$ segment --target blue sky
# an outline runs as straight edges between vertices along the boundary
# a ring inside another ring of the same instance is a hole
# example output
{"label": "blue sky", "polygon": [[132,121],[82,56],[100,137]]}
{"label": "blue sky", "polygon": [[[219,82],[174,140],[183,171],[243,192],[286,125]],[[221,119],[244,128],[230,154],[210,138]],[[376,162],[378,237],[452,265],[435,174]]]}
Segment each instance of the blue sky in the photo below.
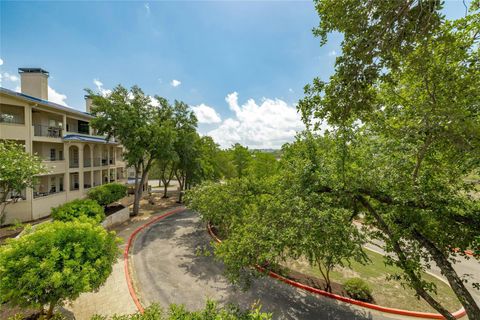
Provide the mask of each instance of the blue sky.
{"label": "blue sky", "polygon": [[[211,134],[223,147],[238,142],[254,147],[277,147],[293,138],[295,131],[301,130],[302,125],[294,111],[296,102],[302,97],[302,88],[316,76],[326,79],[333,71],[335,56],[339,51],[340,36],[332,35],[328,44],[322,48],[310,32],[319,22],[312,1],[262,1],[232,2],[228,1],[174,2],[10,2],[0,1],[0,50],[2,86],[12,89],[19,87],[17,67],[42,67],[50,72],[50,99],[84,111],[84,88],[107,90],[120,83],[126,86],[137,84],[149,95],[158,94],[171,100],[180,99],[191,105],[201,120],[200,131],[205,134]],[[463,15],[465,10],[462,1],[446,1],[445,12],[449,18]]]}

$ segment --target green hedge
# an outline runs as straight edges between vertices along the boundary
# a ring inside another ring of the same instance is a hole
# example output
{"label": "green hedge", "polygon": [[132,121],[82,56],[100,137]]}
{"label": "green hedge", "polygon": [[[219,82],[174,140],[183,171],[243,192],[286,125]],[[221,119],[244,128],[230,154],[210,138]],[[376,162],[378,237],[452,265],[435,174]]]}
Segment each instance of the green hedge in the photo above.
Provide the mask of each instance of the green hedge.
{"label": "green hedge", "polygon": [[373,302],[372,292],[368,284],[363,280],[359,278],[351,278],[344,283],[344,289],[348,295],[349,296],[354,299],[361,301],[368,302]]}
{"label": "green hedge", "polygon": [[97,223],[99,223],[105,219],[104,209],[96,201],[89,199],[77,199],[52,209],[51,215],[54,220],[63,221],[71,221],[73,220],[87,218],[91,219]]}
{"label": "green hedge", "polygon": [[121,199],[126,196],[128,187],[126,185],[118,183],[111,183],[95,187],[88,191],[88,198],[94,200],[99,204],[104,207],[112,203]]}
{"label": "green hedge", "polygon": [[163,309],[156,304],[153,304],[146,308],[144,314],[138,313],[127,315],[114,315],[110,317],[99,315],[94,315],[90,320],[210,320],[214,319],[225,320],[272,320],[272,315],[261,311],[260,307],[257,305],[252,305],[251,309],[242,310],[238,307],[231,304],[224,307],[219,307],[217,303],[211,300],[207,301],[204,309],[196,311],[188,311],[184,305],[179,305],[171,304],[167,310]]}

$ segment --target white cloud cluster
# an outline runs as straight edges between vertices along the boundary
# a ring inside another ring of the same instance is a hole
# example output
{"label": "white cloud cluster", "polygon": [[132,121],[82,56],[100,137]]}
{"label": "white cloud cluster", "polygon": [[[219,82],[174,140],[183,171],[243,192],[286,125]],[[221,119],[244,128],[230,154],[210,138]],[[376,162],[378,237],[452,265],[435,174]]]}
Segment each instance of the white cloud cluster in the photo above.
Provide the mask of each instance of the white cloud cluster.
{"label": "white cloud cluster", "polygon": [[52,88],[49,85],[48,88],[48,100],[55,103],[65,106],[69,107],[69,106],[66,101],[67,97],[65,94],[62,94],[56,91]]}
{"label": "white cloud cluster", "polygon": [[192,110],[193,110],[200,124],[201,123],[207,124],[220,123],[221,119],[219,115],[213,108],[202,103],[203,104],[201,104],[197,106],[192,106]]}
{"label": "white cloud cluster", "polygon": [[112,91],[110,89],[106,89],[103,87],[103,83],[98,79],[94,79],[93,82],[97,88],[97,89],[102,96],[106,96],[110,94]]}
{"label": "white cloud cluster", "polygon": [[181,81],[177,80],[173,79],[175,80],[172,80],[170,84],[174,87],[179,87],[177,86],[181,85]]}
{"label": "white cloud cluster", "polygon": [[0,57],[0,66],[4,64],[3,58],[2,60]]}
{"label": "white cloud cluster", "polygon": [[1,75],[1,79],[4,80],[4,79],[12,82],[15,82],[19,81],[19,77],[16,75],[11,74],[7,72],[5,72]]}
{"label": "white cloud cluster", "polygon": [[237,142],[253,148],[280,148],[284,143],[293,141],[297,131],[304,130],[304,125],[294,105],[288,105],[285,101],[278,99],[270,99],[264,98],[260,104],[251,99],[247,100],[246,104],[238,105],[238,92],[234,92],[227,95],[225,99],[231,109],[234,113],[235,117],[224,120],[219,127],[207,133],[218,143],[223,147],[228,147]]}

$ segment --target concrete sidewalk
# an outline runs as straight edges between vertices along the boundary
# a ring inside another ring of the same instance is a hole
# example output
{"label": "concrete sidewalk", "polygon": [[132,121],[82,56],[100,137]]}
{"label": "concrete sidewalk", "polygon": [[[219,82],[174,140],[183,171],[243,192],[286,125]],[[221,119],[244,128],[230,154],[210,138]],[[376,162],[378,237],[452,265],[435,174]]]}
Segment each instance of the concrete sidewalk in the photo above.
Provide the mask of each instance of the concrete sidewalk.
{"label": "concrete sidewalk", "polygon": [[126,280],[124,269],[124,262],[123,253],[129,237],[137,227],[170,210],[176,207],[174,204],[170,207],[150,215],[134,217],[126,223],[113,228],[113,231],[117,231],[117,236],[124,240],[120,246],[121,252],[116,263],[115,263],[111,274],[104,285],[96,292],[82,294],[74,301],[64,306],[64,308],[73,313],[76,320],[88,320],[95,314],[110,316],[116,314],[128,314],[135,313],[137,309],[130,294]]}

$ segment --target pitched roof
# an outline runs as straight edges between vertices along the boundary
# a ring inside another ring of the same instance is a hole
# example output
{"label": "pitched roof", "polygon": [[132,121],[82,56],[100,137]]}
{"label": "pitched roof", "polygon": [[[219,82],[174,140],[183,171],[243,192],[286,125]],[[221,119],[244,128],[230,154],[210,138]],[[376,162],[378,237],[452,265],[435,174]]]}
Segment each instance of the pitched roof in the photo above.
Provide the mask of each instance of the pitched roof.
{"label": "pitched roof", "polygon": [[80,115],[90,117],[88,118],[93,118],[93,116],[86,112],[84,112],[71,108],[55,103],[45,100],[41,99],[31,96],[18,92],[8,89],[1,87],[0,88],[0,93],[3,93],[11,96],[18,97],[31,102],[40,103],[44,105],[64,111]]}

